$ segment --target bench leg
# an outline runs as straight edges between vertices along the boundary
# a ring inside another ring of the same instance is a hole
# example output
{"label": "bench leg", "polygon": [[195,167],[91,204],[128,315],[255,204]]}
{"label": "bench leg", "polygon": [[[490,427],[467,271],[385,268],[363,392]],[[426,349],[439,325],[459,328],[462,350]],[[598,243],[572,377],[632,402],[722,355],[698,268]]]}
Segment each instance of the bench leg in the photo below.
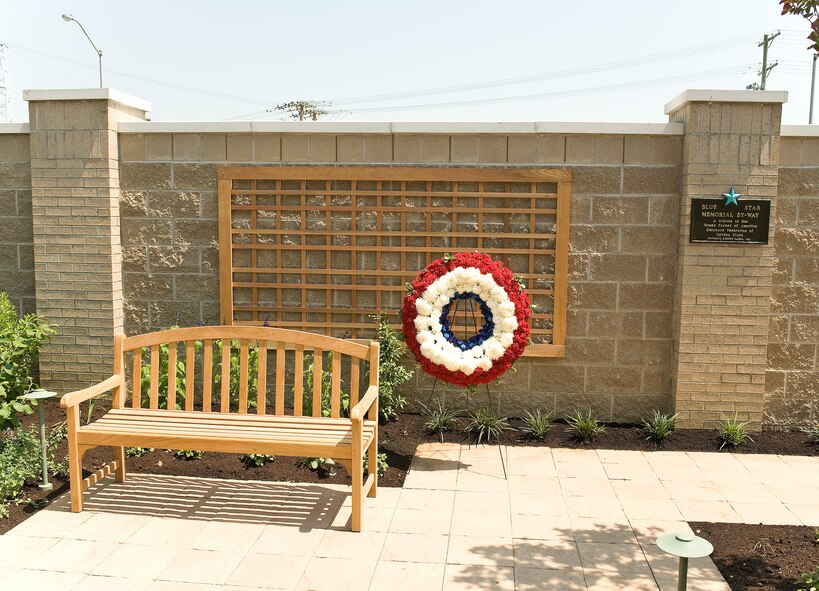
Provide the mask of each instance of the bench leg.
{"label": "bench leg", "polygon": [[363,500],[362,496],[363,488],[363,441],[361,429],[361,422],[353,421],[353,438],[351,466],[352,492],[352,526],[351,528],[353,532],[360,532],[362,527],[362,520]]}
{"label": "bench leg", "polygon": [[81,512],[83,507],[82,492],[82,461],[83,451],[80,447],[77,440],[77,433],[79,429],[79,412],[77,406],[72,406],[67,409],[67,418],[68,434],[67,438],[69,462],[70,496],[72,512]]}
{"label": "bench leg", "polygon": [[115,447],[115,458],[117,463],[117,467],[115,477],[116,482],[124,482],[126,479],[126,475],[125,460],[126,456],[125,451],[125,447]]}
{"label": "bench leg", "polygon": [[377,444],[377,437],[375,437],[369,446],[367,452],[369,460],[368,463],[368,478],[371,473],[373,477],[373,484],[367,495],[370,498],[375,498],[377,492],[378,470],[378,464],[377,459],[378,455]]}

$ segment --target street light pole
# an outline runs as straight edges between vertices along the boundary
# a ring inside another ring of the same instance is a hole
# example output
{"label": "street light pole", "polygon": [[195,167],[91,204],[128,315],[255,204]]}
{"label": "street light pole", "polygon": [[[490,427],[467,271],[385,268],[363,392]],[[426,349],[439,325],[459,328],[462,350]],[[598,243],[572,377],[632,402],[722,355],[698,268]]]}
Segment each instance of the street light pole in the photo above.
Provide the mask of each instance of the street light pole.
{"label": "street light pole", "polygon": [[67,22],[75,22],[81,29],[97,54],[99,59],[99,74],[100,88],[103,88],[103,69],[102,58],[103,54],[102,50],[98,49],[80,22],[71,15],[67,14],[62,14],[62,19]]}
{"label": "street light pole", "polygon": [[814,53],[813,57],[812,66],[811,86],[810,95],[809,118],[809,124],[812,124],[813,120],[814,97],[815,91],[816,64],[819,53]]}

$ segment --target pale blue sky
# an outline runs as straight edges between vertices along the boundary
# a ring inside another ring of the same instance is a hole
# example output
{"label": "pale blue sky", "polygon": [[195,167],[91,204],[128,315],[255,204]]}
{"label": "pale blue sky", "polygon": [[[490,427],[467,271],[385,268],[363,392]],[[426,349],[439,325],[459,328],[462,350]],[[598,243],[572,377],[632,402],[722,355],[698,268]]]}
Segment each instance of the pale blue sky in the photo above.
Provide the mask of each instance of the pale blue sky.
{"label": "pale blue sky", "polygon": [[[0,42],[7,43],[16,121],[27,121],[27,105],[21,100],[22,89],[98,87],[97,58],[77,25],[60,19],[63,12],[74,14],[104,53],[105,85],[151,101],[153,120],[176,121],[281,118],[264,111],[287,99],[328,100],[333,113],[324,119],[396,121],[666,121],[662,105],[687,88],[741,89],[755,81],[762,57],[758,43],[765,32],[783,31],[771,46],[770,59],[781,63],[770,74],[768,89],[791,93],[784,111],[784,123],[807,124],[811,55],[807,48],[808,22],[796,17],[781,17],[777,0],[590,1],[585,2],[507,1],[326,2],[300,3],[143,0],[136,2],[6,0],[0,4]],[[387,101],[356,102],[351,98],[470,85],[489,82],[485,87],[406,96]],[[466,101],[480,104],[414,109],[407,106]],[[530,76],[535,79],[508,84],[496,82]],[[544,76],[556,72],[578,69],[570,75]],[[509,100],[522,95],[537,95],[529,100]],[[208,92],[192,92],[168,85],[192,88]]]}

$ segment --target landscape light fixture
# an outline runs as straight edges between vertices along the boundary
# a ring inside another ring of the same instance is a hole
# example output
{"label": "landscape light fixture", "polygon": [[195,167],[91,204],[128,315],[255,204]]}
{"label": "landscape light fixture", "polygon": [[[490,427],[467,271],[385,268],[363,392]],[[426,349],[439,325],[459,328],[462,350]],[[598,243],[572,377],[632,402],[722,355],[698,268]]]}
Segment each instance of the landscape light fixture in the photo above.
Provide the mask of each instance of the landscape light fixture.
{"label": "landscape light fixture", "polygon": [[62,14],[62,19],[66,22],[75,22],[81,29],[97,54],[99,59],[99,74],[100,88],[103,88],[103,73],[102,58],[103,54],[102,50],[98,49],[80,22],[71,15],[69,14]]}
{"label": "landscape light fixture", "polygon": [[42,482],[39,486],[40,490],[45,491],[51,490],[53,486],[48,480],[47,442],[45,428],[44,400],[57,396],[57,392],[41,389],[36,389],[22,396],[26,400],[36,401],[39,413],[39,430],[41,446],[42,478]]}
{"label": "landscape light fixture", "polygon": [[671,533],[660,536],[655,543],[660,549],[669,554],[679,557],[678,582],[678,591],[686,591],[687,587],[688,563],[688,558],[700,558],[708,556],[713,552],[713,548],[712,544],[703,538],[694,535],[689,533]]}

